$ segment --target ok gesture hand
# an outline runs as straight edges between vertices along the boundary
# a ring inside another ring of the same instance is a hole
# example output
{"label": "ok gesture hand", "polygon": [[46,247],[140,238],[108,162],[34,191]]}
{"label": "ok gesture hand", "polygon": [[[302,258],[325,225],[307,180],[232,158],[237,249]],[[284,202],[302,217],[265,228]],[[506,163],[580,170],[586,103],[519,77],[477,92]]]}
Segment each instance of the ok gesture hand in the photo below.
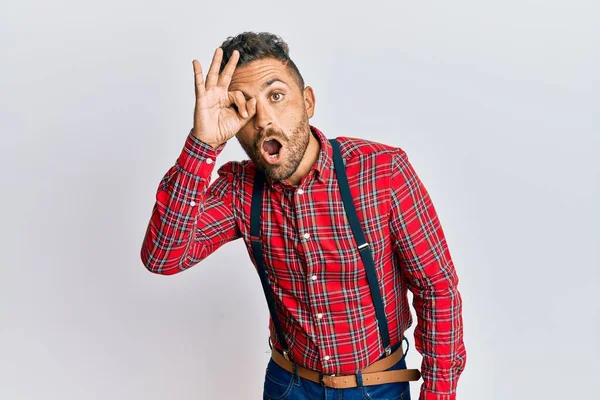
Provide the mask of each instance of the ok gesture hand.
{"label": "ok gesture hand", "polygon": [[[238,132],[256,113],[256,97],[247,101],[241,91],[228,91],[232,76],[239,59],[239,51],[235,50],[219,76],[219,71],[223,55],[223,51],[220,47],[216,49],[205,83],[203,76],[202,68],[198,60],[193,60],[196,102],[195,103],[193,133],[200,140],[210,145],[215,149],[237,134]],[[238,109],[233,108],[234,103]]]}

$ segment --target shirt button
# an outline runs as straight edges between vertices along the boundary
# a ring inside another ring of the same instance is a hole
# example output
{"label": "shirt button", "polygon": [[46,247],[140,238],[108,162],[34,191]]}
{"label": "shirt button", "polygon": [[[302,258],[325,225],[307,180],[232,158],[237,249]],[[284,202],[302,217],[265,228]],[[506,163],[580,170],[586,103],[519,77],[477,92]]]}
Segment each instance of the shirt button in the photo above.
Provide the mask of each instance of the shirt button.
{"label": "shirt button", "polygon": [[330,358],[331,357],[327,355],[323,357],[324,362],[325,361],[328,361]]}
{"label": "shirt button", "polygon": [[318,320],[319,319],[323,318],[323,314],[322,313],[318,313],[317,316]]}
{"label": "shirt button", "polygon": [[311,278],[311,280],[314,280],[312,281],[317,280],[317,276],[316,275],[312,275]]}
{"label": "shirt button", "polygon": [[302,195],[304,193],[303,189],[298,189],[297,192],[297,194]]}
{"label": "shirt button", "polygon": [[209,158],[207,159],[206,160],[207,165],[208,164],[212,164],[213,162],[213,160]]}
{"label": "shirt button", "polygon": [[196,205],[196,202],[195,201],[191,201],[190,203],[190,207],[191,205],[192,207]]}
{"label": "shirt button", "polygon": [[302,236],[306,239],[310,238],[310,234],[308,233],[306,233]]}

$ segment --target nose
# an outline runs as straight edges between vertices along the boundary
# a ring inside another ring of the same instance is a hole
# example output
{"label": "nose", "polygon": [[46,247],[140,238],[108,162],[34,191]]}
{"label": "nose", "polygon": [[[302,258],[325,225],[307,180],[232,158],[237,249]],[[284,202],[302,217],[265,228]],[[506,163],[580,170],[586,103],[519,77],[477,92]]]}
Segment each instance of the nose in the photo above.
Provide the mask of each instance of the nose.
{"label": "nose", "polygon": [[256,109],[255,119],[254,124],[255,130],[259,131],[259,132],[267,128],[272,122],[272,116],[271,111],[268,106],[261,100],[257,100]]}

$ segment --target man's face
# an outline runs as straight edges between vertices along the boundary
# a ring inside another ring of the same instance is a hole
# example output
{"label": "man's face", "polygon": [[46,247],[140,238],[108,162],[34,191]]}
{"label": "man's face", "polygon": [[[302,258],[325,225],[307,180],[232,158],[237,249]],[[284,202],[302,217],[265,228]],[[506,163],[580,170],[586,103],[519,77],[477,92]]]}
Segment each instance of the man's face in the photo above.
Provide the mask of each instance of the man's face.
{"label": "man's face", "polygon": [[241,90],[247,100],[256,97],[256,114],[236,135],[238,141],[249,157],[265,174],[275,180],[285,180],[295,172],[304,156],[310,139],[309,119],[314,114],[312,89],[308,87],[302,91],[296,82],[293,73],[281,61],[271,58],[260,60],[255,60],[245,65],[236,68],[229,87],[229,91]]}

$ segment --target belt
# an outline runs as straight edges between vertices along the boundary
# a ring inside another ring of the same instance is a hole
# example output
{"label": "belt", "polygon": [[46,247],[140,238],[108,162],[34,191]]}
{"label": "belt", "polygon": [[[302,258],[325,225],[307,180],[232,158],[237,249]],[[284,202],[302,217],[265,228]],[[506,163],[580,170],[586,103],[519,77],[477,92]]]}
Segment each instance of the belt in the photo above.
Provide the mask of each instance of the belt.
{"label": "belt", "polygon": [[[362,386],[368,386],[395,382],[416,381],[420,379],[421,375],[419,369],[406,369],[386,371],[399,361],[404,353],[402,344],[399,348],[388,356],[373,363],[368,366],[361,371],[362,379]],[[358,387],[356,375],[328,375],[296,365],[298,375],[301,377],[328,387],[340,389]],[[284,357],[284,355],[272,347],[272,358],[274,362],[289,372],[294,373],[294,363]]]}

